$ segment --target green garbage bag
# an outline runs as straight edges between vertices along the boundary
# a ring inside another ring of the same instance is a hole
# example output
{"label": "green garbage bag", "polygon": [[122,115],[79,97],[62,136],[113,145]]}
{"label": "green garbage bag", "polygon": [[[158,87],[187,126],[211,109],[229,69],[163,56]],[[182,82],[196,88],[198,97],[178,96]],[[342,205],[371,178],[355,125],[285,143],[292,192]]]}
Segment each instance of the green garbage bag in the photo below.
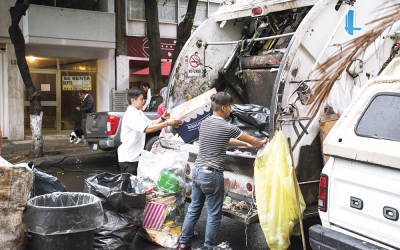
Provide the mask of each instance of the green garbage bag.
{"label": "green garbage bag", "polygon": [[[278,132],[270,143],[256,160],[255,165],[255,191],[260,224],[267,241],[269,248],[273,250],[278,249],[287,249],[290,245],[290,238],[292,234],[300,235],[299,222],[299,215],[297,207],[295,188],[295,183],[293,178],[291,158],[288,146],[282,132]],[[306,206],[299,187],[298,189],[300,205],[302,214]]]}

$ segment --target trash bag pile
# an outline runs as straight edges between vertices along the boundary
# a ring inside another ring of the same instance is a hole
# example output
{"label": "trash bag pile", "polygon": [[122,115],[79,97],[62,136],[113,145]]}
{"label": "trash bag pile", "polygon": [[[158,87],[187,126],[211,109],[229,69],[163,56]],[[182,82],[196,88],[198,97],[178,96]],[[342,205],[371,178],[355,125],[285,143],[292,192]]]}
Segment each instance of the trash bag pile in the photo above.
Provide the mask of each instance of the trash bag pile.
{"label": "trash bag pile", "polygon": [[127,249],[133,240],[137,232],[141,225],[141,221],[146,203],[146,188],[143,184],[137,177],[130,174],[113,174],[105,172],[86,179],[84,185],[84,192],[92,194],[100,198],[104,212],[103,225],[95,230],[93,249],[111,250],[116,249]]}
{"label": "trash bag pile", "polygon": [[[300,235],[299,220],[299,216],[296,199],[295,185],[299,185],[294,180],[293,176],[290,152],[282,132],[278,132],[271,142],[262,152],[256,160],[254,173],[255,187],[255,191],[260,224],[265,236],[270,249],[287,249],[290,245],[290,239],[291,235]],[[299,187],[298,188],[299,199],[302,214],[306,206]]]}
{"label": "trash bag pile", "polygon": [[232,110],[230,116],[226,120],[227,122],[236,126],[248,134],[253,136],[259,139],[263,139],[268,136],[269,124],[269,120],[270,112],[268,108],[259,105],[253,104],[232,104]]}
{"label": "trash bag pile", "polygon": [[139,160],[138,177],[142,181],[146,187],[146,205],[142,227],[139,231],[138,234],[148,241],[152,242],[164,247],[175,248],[179,245],[178,241],[182,232],[182,226],[184,219],[184,211],[186,191],[185,172],[189,153],[185,151],[165,150],[163,152],[155,154],[144,150]]}
{"label": "trash bag pile", "polygon": [[68,192],[67,188],[63,185],[59,179],[55,177],[41,171],[37,170],[34,166],[33,162],[31,162],[27,165],[31,168],[34,175],[33,196],[38,196],[46,194],[48,194],[56,192]]}

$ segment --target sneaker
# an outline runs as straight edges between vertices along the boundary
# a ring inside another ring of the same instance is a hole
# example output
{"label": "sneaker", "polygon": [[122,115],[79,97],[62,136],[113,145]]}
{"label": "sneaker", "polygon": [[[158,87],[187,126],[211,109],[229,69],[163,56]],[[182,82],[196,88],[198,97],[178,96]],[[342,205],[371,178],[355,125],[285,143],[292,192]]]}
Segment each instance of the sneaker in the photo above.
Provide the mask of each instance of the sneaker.
{"label": "sneaker", "polygon": [[179,246],[179,250],[191,250],[191,245],[185,244],[180,244]]}

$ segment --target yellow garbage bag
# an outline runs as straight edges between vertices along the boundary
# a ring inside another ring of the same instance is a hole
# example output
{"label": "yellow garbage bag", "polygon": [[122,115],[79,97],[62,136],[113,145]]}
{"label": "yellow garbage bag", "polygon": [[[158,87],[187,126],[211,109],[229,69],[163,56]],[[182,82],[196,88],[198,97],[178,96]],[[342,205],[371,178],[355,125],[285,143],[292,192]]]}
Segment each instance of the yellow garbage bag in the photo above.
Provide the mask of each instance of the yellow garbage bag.
{"label": "yellow garbage bag", "polygon": [[[290,245],[290,236],[292,235],[295,224],[297,228],[297,235],[300,235],[299,224],[299,216],[297,206],[295,190],[295,183],[293,178],[290,152],[286,141],[282,132],[278,132],[270,143],[262,152],[255,162],[255,193],[260,224],[270,249],[287,249]],[[302,214],[306,206],[299,187],[298,189],[301,211]]]}

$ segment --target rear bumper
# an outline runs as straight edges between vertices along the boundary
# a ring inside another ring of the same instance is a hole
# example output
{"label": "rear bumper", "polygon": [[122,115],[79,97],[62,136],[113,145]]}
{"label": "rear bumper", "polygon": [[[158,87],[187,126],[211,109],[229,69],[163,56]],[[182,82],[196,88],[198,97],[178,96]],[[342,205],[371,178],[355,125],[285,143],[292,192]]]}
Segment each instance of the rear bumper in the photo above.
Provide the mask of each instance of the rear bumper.
{"label": "rear bumper", "polygon": [[309,230],[309,237],[311,248],[315,250],[331,250],[338,249],[371,250],[373,249],[375,250],[386,249],[373,244],[353,237],[324,227],[320,225],[313,225]]}
{"label": "rear bumper", "polygon": [[[85,141],[87,141],[89,145],[94,145],[92,144],[97,143],[99,148],[103,150],[110,150],[117,149],[116,142],[112,139],[108,138],[100,139],[91,139],[89,138]],[[93,148],[90,146],[89,146],[89,147]]]}

